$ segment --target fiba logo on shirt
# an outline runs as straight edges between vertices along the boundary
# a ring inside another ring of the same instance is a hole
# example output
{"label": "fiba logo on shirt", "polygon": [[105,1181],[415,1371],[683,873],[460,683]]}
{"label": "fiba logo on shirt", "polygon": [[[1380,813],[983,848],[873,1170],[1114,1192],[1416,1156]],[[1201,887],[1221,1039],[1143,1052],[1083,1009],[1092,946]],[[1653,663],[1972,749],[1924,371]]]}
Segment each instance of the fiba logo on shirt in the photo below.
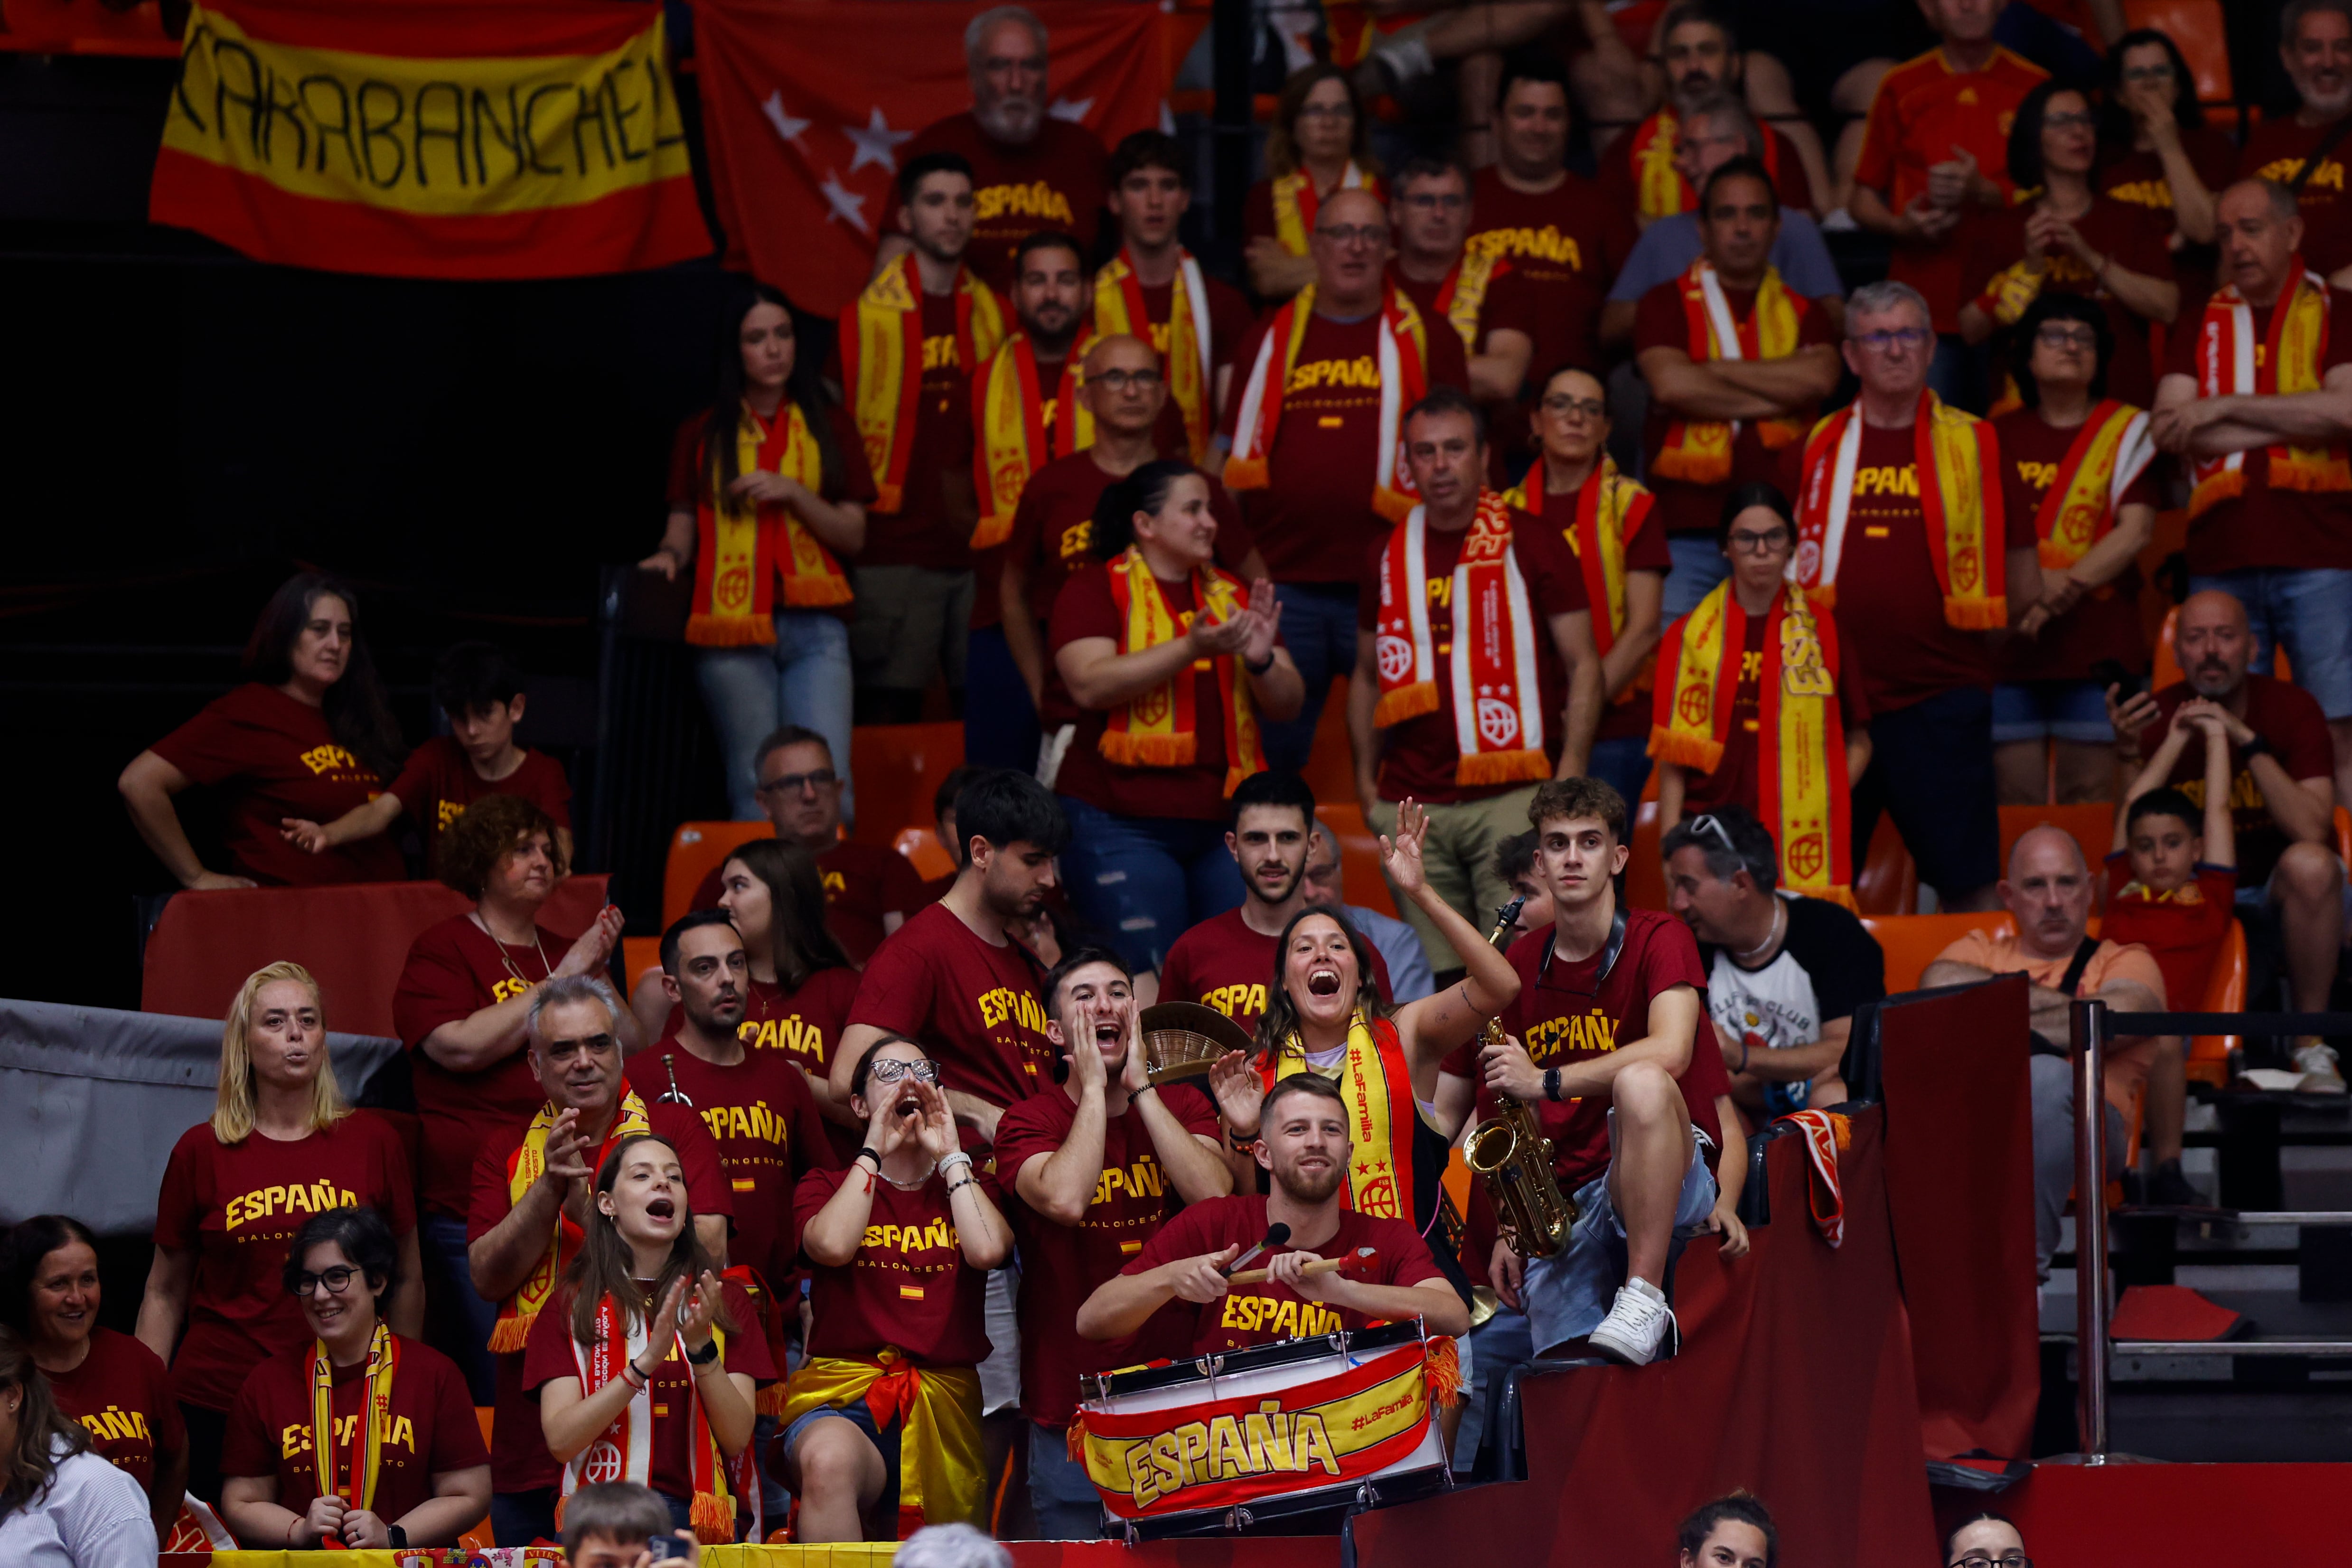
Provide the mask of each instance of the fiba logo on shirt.
{"label": "fiba logo on shirt", "polygon": [[1385,681],[1394,682],[1405,679],[1412,668],[1413,655],[1412,645],[1404,638],[1390,635],[1383,635],[1376,639],[1376,656],[1381,677]]}
{"label": "fiba logo on shirt", "polygon": [[721,611],[740,611],[749,606],[752,599],[752,577],[749,566],[739,563],[730,567],[716,577],[713,586],[714,605]]}
{"label": "fiba logo on shirt", "polygon": [[1489,745],[1498,748],[1511,744],[1519,737],[1519,720],[1515,707],[1508,700],[1509,688],[1497,688],[1502,695],[1480,695],[1475,703],[1477,727],[1482,739]]}
{"label": "fiba logo on shirt", "polygon": [[600,1440],[582,1455],[579,1463],[580,1475],[584,1482],[594,1484],[615,1482],[622,1479],[624,1472],[624,1458],[617,1445],[608,1440]]}

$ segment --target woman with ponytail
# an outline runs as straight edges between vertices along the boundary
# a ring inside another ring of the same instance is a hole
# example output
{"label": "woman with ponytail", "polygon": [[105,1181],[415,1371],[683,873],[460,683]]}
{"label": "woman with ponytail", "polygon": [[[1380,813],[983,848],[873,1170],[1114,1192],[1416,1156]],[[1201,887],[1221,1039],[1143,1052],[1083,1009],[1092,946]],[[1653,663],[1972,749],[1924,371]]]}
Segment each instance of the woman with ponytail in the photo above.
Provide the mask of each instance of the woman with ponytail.
{"label": "woman with ponytail", "polygon": [[524,1387],[538,1397],[548,1450],[565,1468],[562,1489],[567,1498],[583,1483],[625,1480],[646,1485],[668,1502],[675,1523],[708,1544],[735,1541],[739,1506],[750,1513],[757,1540],[759,1489],[751,1452],[759,1385],[778,1376],[751,1303],[736,1285],[720,1282],[718,1265],[696,1238],[685,1175],[677,1150],[661,1137],[643,1133],[625,1138],[602,1163],[583,1242],[563,1278],[564,1310],[541,1311],[533,1322],[525,1352]]}

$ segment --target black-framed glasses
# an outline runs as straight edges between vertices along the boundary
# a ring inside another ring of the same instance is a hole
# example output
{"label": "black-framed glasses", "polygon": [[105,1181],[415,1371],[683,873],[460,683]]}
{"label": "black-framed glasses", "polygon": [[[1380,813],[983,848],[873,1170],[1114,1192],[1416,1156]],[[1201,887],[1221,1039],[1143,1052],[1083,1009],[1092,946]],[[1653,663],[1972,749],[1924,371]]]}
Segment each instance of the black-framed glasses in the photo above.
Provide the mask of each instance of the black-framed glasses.
{"label": "black-framed glasses", "polygon": [[2123,79],[2128,82],[2160,80],[2168,81],[2175,78],[2174,68],[2168,62],[2127,68],[2122,73]]}
{"label": "black-framed glasses", "polygon": [[1981,1552],[1970,1552],[1950,1564],[1948,1568],[2032,1568],[2032,1560],[2020,1552],[2010,1552],[1995,1558]]}
{"label": "black-framed glasses", "polygon": [[1367,246],[1381,246],[1388,242],[1390,231],[1386,225],[1330,225],[1318,226],[1315,232],[1318,237],[1342,247],[1360,243]]}
{"label": "black-framed glasses", "polygon": [[1933,333],[1926,328],[1892,329],[1853,335],[1851,341],[1872,351],[1883,353],[1890,352],[1897,346],[1915,351],[1922,348],[1932,340]]}
{"label": "black-framed glasses", "polygon": [[2091,129],[2095,123],[2095,117],[2086,111],[2064,111],[2045,114],[2043,123],[2045,129]]}
{"label": "black-framed glasses", "polygon": [[1147,391],[1160,384],[1163,379],[1160,370],[1150,368],[1133,370],[1115,369],[1100,372],[1087,378],[1090,382],[1103,385],[1114,393],[1123,392],[1132,388],[1139,391]]}
{"label": "black-framed glasses", "polygon": [[353,1279],[359,1275],[360,1270],[351,1266],[335,1266],[315,1273],[305,1271],[298,1272],[292,1282],[292,1293],[299,1298],[307,1298],[313,1295],[318,1286],[323,1283],[331,1295],[341,1296],[346,1293]]}
{"label": "black-framed glasses", "polygon": [[1731,551],[1765,553],[1786,543],[1789,538],[1789,531],[1784,527],[1777,527],[1768,531],[1734,530],[1727,536],[1727,543]]}
{"label": "black-framed glasses", "polygon": [[841,781],[839,775],[834,769],[827,768],[797,774],[785,774],[759,784],[756,793],[763,795],[816,793],[834,786]]}
{"label": "black-framed glasses", "polygon": [[877,1082],[887,1085],[896,1083],[910,1075],[919,1081],[937,1086],[940,1081],[940,1069],[937,1063],[927,1058],[911,1062],[894,1058],[880,1058],[872,1063],[869,1076]]}
{"label": "black-framed glasses", "polygon": [[2056,322],[2045,322],[2037,330],[2036,340],[2041,345],[2057,349],[2095,349],[2097,341],[2095,329],[2086,323],[2071,326]]}
{"label": "black-framed glasses", "polygon": [[1542,412],[1555,417],[1564,418],[1573,416],[1590,419],[1597,419],[1606,416],[1606,405],[1599,399],[1579,398],[1563,395],[1544,397],[1539,405]]}

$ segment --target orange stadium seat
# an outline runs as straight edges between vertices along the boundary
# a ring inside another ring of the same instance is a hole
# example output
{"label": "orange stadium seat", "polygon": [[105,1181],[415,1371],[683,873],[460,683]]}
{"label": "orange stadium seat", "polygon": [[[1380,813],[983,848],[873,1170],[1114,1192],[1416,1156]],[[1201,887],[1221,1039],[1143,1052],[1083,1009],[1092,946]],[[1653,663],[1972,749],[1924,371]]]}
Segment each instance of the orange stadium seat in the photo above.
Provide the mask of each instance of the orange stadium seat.
{"label": "orange stadium seat", "polygon": [[645,975],[659,967],[660,938],[656,937],[624,937],[623,942],[623,969],[627,988],[631,993]]}
{"label": "orange stadium seat", "polygon": [[2179,47],[2193,73],[2199,100],[2205,105],[2229,105],[2236,98],[2230,63],[2227,22],[2221,0],[2124,0],[2123,9],[2129,28],[2155,28],[2167,34]]}
{"label": "orange stadium seat", "polygon": [[1857,876],[1854,891],[1860,910],[1866,915],[1911,915],[1917,908],[1918,880],[1916,868],[1890,816],[1882,814],[1874,829],[1864,863]]}
{"label": "orange stadium seat", "polygon": [[2005,910],[1982,912],[1885,916],[1864,913],[1862,922],[1879,942],[1885,954],[1885,986],[1889,994],[1917,989],[1921,972],[1948,946],[1971,930],[1980,930],[1994,937],[2014,935],[2014,921]]}
{"label": "orange stadium seat", "polygon": [[898,853],[909,860],[918,875],[927,882],[952,874],[958,868],[952,854],[940,840],[935,827],[930,826],[910,826],[900,830],[893,845]]}
{"label": "orange stadium seat", "polygon": [[[2234,920],[2229,925],[2209,977],[2206,993],[2198,1005],[2199,1011],[2236,1013],[2244,1009],[2248,967],[2243,928]],[[2242,1037],[2235,1035],[2191,1037],[2187,1051],[2186,1074],[2189,1080],[2221,1088],[2228,1082],[2230,1055],[2242,1045]]]}
{"label": "orange stadium seat", "polygon": [[768,821],[702,821],[681,823],[674,832],[665,868],[662,921],[665,928],[692,910],[695,892],[705,878],[720,867],[738,846],[761,838],[772,837],[775,830]]}
{"label": "orange stadium seat", "polygon": [[933,822],[933,797],[942,779],[964,762],[963,730],[960,721],[925,724],[857,727],[853,731],[852,764],[856,784],[856,828],[852,836],[859,841],[880,846],[891,845],[904,825]]}

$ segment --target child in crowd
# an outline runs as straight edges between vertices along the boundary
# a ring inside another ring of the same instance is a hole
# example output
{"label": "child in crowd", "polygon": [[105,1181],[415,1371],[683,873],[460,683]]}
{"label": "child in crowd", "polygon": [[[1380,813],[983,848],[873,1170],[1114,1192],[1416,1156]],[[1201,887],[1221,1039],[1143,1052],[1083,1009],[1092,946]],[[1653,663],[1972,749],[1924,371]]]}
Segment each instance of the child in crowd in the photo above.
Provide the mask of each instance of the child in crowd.
{"label": "child in crowd", "polygon": [[521,670],[509,656],[491,643],[459,642],[444,652],[435,669],[432,698],[449,721],[450,735],[433,737],[416,749],[390,789],[327,825],[288,818],[282,827],[288,841],[310,853],[386,832],[404,811],[417,824],[428,846],[476,800],[491,793],[517,795],[540,806],[556,823],[559,854],[569,865],[572,846],[569,817],[570,786],[562,765],[550,755],[518,745],[513,734],[527,708]]}
{"label": "child in crowd", "polygon": [[[2188,1010],[2201,1005],[2213,963],[2232,920],[2236,880],[2229,742],[2214,705],[2201,699],[2184,702],[2157,752],[2129,787],[2116,826],[2114,848],[2107,858],[2108,897],[2102,935],[2119,943],[2140,943],[2156,958],[2173,1005]],[[2160,1055],[2147,1088],[2149,1140],[2158,1163],[2147,1194],[2152,1204],[2178,1205],[2202,1203],[2179,1172],[2178,1127],[2185,1106],[2185,1081],[2171,1084],[2165,1067],[2179,1058]],[[2191,739],[2201,735],[2205,758],[2201,808],[2184,790],[2165,785]]]}

